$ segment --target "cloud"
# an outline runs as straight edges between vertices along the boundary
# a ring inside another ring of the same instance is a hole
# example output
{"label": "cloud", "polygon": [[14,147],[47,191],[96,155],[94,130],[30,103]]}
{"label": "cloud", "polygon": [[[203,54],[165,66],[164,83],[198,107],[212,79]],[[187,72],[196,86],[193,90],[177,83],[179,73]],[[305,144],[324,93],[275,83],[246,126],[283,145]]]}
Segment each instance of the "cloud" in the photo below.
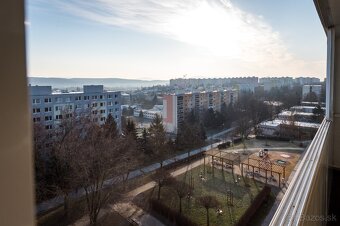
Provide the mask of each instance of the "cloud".
{"label": "cloud", "polygon": [[286,61],[292,58],[285,46],[278,33],[274,31],[264,20],[261,16],[256,16],[241,10],[233,5],[230,0],[129,0],[94,0],[90,1],[78,0],[59,0],[54,2],[60,8],[78,16],[94,21],[110,25],[132,29],[144,32],[159,34],[178,41],[192,45],[208,53],[229,58],[252,62],[279,61]]}
{"label": "cloud", "polygon": [[[323,75],[325,70],[325,61],[315,61],[300,59],[294,55],[294,51],[289,51],[279,33],[266,22],[266,18],[244,11],[232,4],[231,0],[51,0],[47,1],[41,0],[32,0],[38,8],[42,8],[48,4],[53,4],[57,9],[75,16],[103,24],[135,30],[140,32],[156,34],[194,47],[194,51],[188,53],[189,55],[182,54],[176,57],[167,56],[166,60],[143,58],[130,58],[135,66],[131,67],[131,63],[118,58],[119,62],[113,66],[111,63],[93,66],[94,62],[101,62],[106,60],[104,59],[81,65],[91,65],[91,67],[72,67],[72,74],[100,73],[105,74],[128,74],[132,79],[139,73],[157,78],[161,75],[169,77],[184,74],[191,76],[236,76],[247,75],[251,76],[312,75]],[[55,66],[58,70],[63,67]],[[104,67],[107,71],[102,71]]]}

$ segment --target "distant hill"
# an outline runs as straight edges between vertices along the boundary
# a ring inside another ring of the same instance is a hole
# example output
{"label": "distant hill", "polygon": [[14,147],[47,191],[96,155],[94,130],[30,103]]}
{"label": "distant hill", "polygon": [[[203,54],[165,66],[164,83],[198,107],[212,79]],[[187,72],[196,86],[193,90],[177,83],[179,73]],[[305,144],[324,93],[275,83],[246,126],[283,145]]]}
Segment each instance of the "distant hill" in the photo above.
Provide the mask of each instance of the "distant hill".
{"label": "distant hill", "polygon": [[134,88],[148,87],[158,85],[168,85],[170,81],[166,80],[136,80],[132,79],[112,78],[65,78],[33,77],[28,77],[28,83],[32,85],[51,86],[54,88],[58,88],[81,87],[84,85],[104,85],[104,87],[111,88],[119,89]]}

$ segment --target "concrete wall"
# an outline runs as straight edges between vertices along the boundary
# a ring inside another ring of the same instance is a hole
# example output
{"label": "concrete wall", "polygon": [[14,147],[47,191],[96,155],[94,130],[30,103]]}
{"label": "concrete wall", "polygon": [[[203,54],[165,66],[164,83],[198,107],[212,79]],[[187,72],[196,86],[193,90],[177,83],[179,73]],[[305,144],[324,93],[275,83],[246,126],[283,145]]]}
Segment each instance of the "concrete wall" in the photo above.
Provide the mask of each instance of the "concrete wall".
{"label": "concrete wall", "polygon": [[34,204],[33,173],[32,149],[31,118],[28,108],[28,102],[26,74],[25,32],[24,17],[24,0],[0,0],[0,20],[1,22],[0,31],[0,95],[2,98],[2,106],[6,106],[0,112],[0,179],[1,183],[0,196],[1,203],[0,210],[0,225],[8,226],[35,225],[34,220]]}

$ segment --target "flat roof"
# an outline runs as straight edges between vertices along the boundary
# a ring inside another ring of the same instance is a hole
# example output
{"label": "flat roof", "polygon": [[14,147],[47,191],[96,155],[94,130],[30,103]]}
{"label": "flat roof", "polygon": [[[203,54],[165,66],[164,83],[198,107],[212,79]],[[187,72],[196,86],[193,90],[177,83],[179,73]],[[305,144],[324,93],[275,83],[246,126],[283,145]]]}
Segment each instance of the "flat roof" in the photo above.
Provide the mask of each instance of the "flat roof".
{"label": "flat roof", "polygon": [[[262,122],[258,125],[261,125],[269,127],[276,127],[282,124],[288,125],[292,122],[291,121],[276,119],[272,121],[268,121]],[[316,123],[303,122],[295,121],[294,124],[299,127],[312,128],[319,128],[320,126],[320,124]]]}
{"label": "flat roof", "polygon": [[308,116],[312,116],[315,114],[311,113],[304,112],[288,111],[284,111],[280,113],[277,115],[282,116],[288,116],[295,115]]}

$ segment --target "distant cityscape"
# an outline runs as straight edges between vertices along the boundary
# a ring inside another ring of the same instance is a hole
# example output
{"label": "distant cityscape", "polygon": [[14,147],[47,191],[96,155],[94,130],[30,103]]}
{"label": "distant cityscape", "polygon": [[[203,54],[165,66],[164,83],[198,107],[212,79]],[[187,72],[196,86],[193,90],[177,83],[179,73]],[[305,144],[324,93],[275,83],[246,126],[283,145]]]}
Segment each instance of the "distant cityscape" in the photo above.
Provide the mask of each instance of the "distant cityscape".
{"label": "distant cityscape", "polygon": [[[234,77],[232,78],[208,78],[196,79],[186,78],[172,79],[167,83],[161,80],[161,85],[153,85],[149,87],[137,87],[137,82],[139,86],[146,84],[160,84],[160,81],[144,81],[144,83],[138,80],[110,79],[77,79],[31,78],[30,82],[34,81],[34,84],[41,82],[41,85],[29,85],[29,89],[31,97],[32,115],[33,122],[43,122],[46,129],[52,129],[52,127],[57,125],[62,118],[62,114],[67,111],[69,117],[73,113],[88,111],[92,116],[94,121],[103,124],[110,113],[115,119],[120,129],[122,113],[129,108],[133,109],[133,113],[129,115],[138,118],[141,113],[146,120],[152,120],[157,115],[161,116],[167,132],[176,134],[180,126],[191,111],[195,112],[203,117],[204,111],[210,108],[220,113],[222,104],[229,105],[234,105],[238,100],[240,93],[244,92],[259,93],[269,92],[271,90],[277,88],[298,86],[302,86],[302,98],[304,99],[311,93],[316,95],[315,103],[321,103],[322,83],[319,78],[309,77],[300,77],[296,78],[286,77],[269,77],[265,78],[251,77]],[[133,101],[133,97],[138,95],[155,96],[157,101],[151,106],[145,106],[137,100]],[[314,112],[307,112],[303,109],[298,111],[294,110],[290,112],[297,117],[300,116],[298,112],[311,115],[305,116],[311,118]],[[77,81],[86,83],[93,82],[110,82],[99,85],[85,85],[81,87],[75,83]],[[108,86],[115,87],[112,82],[119,82],[121,91],[109,91]],[[280,126],[284,122],[277,121],[282,119],[284,112],[279,114],[279,118],[275,121],[275,126]],[[43,86],[47,83],[53,84],[57,81],[57,86]],[[262,128],[265,134],[270,135],[269,130]],[[305,121],[304,126],[314,126]],[[259,125],[266,128],[266,123]],[[120,86],[123,84],[128,84],[128,87]],[[62,84],[59,88],[58,84]]]}

